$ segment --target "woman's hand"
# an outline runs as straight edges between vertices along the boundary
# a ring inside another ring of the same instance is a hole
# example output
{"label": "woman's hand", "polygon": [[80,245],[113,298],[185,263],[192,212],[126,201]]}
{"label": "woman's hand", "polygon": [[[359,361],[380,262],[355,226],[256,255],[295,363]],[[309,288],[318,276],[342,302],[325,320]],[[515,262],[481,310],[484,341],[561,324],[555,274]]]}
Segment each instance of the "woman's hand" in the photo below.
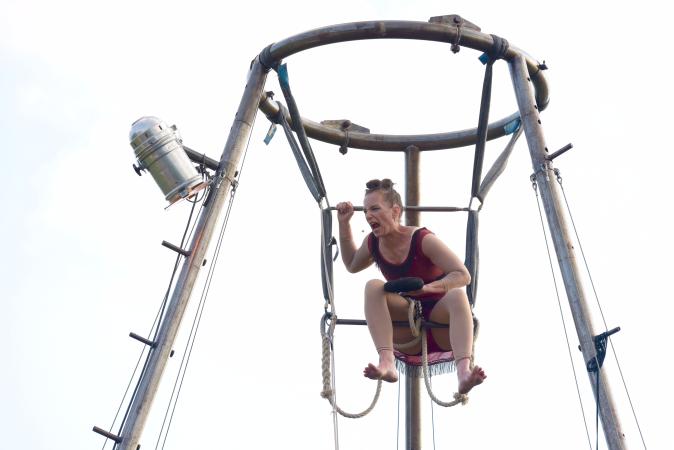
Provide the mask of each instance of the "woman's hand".
{"label": "woman's hand", "polygon": [[443,295],[447,293],[448,287],[444,281],[444,278],[424,285],[421,289],[412,292],[408,292],[405,294],[413,297],[421,295],[436,295],[438,294]]}
{"label": "woman's hand", "polygon": [[337,217],[339,222],[343,224],[349,223],[350,220],[354,213],[354,208],[351,202],[341,202],[336,205],[337,213],[338,211]]}

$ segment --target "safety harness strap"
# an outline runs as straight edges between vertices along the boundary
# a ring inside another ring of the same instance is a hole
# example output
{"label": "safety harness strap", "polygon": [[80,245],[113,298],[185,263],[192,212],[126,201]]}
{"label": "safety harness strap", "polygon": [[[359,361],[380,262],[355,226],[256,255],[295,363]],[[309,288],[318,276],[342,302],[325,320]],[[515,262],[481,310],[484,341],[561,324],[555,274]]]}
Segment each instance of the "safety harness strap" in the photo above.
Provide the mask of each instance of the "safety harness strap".
{"label": "safety harness strap", "polygon": [[288,73],[286,64],[281,64],[277,69],[279,82],[286,101],[292,122],[292,128],[296,133],[303,151],[306,160],[312,174],[320,196],[317,202],[326,196],[326,192],[322,178],[311,147],[310,143],[306,134],[298,108],[290,89],[289,82]]}

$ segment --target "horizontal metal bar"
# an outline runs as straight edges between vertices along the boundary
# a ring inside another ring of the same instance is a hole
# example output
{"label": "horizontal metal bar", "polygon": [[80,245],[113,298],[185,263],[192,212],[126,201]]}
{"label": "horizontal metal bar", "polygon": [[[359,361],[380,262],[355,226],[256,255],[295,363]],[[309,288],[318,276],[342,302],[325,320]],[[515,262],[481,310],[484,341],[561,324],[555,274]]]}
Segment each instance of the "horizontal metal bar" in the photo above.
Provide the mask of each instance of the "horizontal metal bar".
{"label": "horizontal metal bar", "polygon": [[187,250],[185,250],[166,241],[162,241],[162,246],[166,247],[186,257],[190,256],[191,252]]}
{"label": "horizontal metal bar", "polygon": [[[337,325],[367,325],[366,320],[356,319],[337,319]],[[448,328],[448,324],[444,324],[430,321],[422,320],[422,328]],[[396,327],[409,327],[409,321],[393,321],[393,325]]]}
{"label": "horizontal metal bar", "polygon": [[96,426],[94,426],[92,430],[97,433],[104,436],[109,439],[113,440],[114,442],[119,443],[122,441],[122,438],[110,432],[100,428]]}
{"label": "horizontal metal bar", "polygon": [[[269,48],[269,60],[279,62],[289,56],[305,50],[325,45],[349,41],[379,39],[402,39],[436,41],[451,44],[460,39],[461,47],[468,47],[481,52],[489,52],[493,49],[494,40],[493,35],[463,27],[460,32],[456,26],[449,26],[444,24],[414,21],[385,20],[345,23],[319,28],[304,32],[276,42]],[[549,88],[543,72],[545,67],[525,52],[513,45],[510,45],[504,59],[508,60],[520,55],[524,57],[528,73],[535,90],[535,97],[538,109],[542,111],[549,104]]]}
{"label": "horizontal metal bar", "polygon": [[[284,58],[302,51],[325,45],[350,41],[377,39],[400,39],[423,40],[452,44],[460,40],[460,45],[482,52],[491,52],[494,44],[494,36],[463,26],[460,31],[457,26],[438,23],[403,21],[369,21],[333,25],[304,32],[276,42],[265,49],[263,58],[270,67],[281,62]],[[302,124],[308,136],[314,139],[340,146],[348,145],[348,148],[384,151],[403,151],[410,146],[416,146],[421,151],[455,148],[474,145],[477,140],[477,128],[442,133],[418,135],[394,135],[367,133],[333,128],[302,117]],[[544,74],[545,66],[517,47],[510,45],[504,57],[507,61],[517,57],[523,57],[526,63],[527,74],[534,87],[536,106],[539,112],[544,110],[549,102],[549,88]],[[488,125],[487,139],[491,140],[506,135],[505,126],[519,118],[519,111],[511,115]],[[267,94],[262,94],[259,107],[270,120],[278,115],[279,107]]]}
{"label": "horizontal metal bar", "polygon": [[183,147],[188,156],[193,162],[197,163],[202,164],[206,167],[214,171],[218,170],[218,161],[206,156],[206,155],[198,152],[190,148],[183,145]]}
{"label": "horizontal metal bar", "polygon": [[[470,209],[467,207],[453,207],[431,206],[405,206],[403,209],[407,211],[433,212],[468,212]],[[363,211],[365,207],[361,206],[354,206],[354,211]],[[328,208],[331,210],[337,210],[335,206]]]}
{"label": "horizontal metal bar", "polygon": [[[397,135],[366,133],[353,131],[348,131],[348,136],[344,131],[324,125],[307,118],[303,116],[302,123],[308,137],[328,143],[341,146],[348,142],[348,149],[357,149],[381,151],[395,151],[404,152],[409,146],[415,146],[421,151],[439,150],[464,147],[474,145],[477,140],[477,128],[468,129],[450,132],[421,135]],[[487,139],[492,140],[506,135],[505,126],[520,118],[518,112],[489,124],[487,134]],[[272,100],[268,93],[263,93],[261,98],[259,107],[270,121],[279,114],[278,104]],[[285,118],[292,127],[292,120],[288,112]]]}
{"label": "horizontal metal bar", "polygon": [[143,337],[133,332],[130,332],[129,335],[130,337],[139,341],[153,348],[156,346],[156,343],[153,341]]}

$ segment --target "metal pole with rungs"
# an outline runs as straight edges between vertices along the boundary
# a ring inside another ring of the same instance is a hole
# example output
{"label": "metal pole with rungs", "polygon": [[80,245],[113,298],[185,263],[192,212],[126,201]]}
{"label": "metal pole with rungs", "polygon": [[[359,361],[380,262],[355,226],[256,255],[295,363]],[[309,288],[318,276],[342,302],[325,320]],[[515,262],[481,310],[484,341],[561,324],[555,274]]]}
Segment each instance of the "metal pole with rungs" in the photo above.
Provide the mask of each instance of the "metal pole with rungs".
{"label": "metal pole with rungs", "polygon": [[[534,169],[535,180],[542,199],[564,284],[580,343],[586,367],[588,363],[595,360],[597,353],[594,342],[594,333],[577,266],[574,249],[562,210],[559,192],[555,183],[551,182],[555,177],[546,146],[538,110],[531,88],[529,75],[524,57],[517,54],[509,63],[510,71],[520,113]],[[610,450],[621,450],[627,448],[603,368],[599,368],[599,384],[594,373],[589,373],[589,378],[596,398],[598,398],[603,430]]]}
{"label": "metal pole with rungs", "polygon": [[156,345],[150,352],[146,369],[142,374],[126,420],[121,431],[119,446],[119,450],[137,450],[142,432],[187,305],[221,211],[235,179],[240,160],[244,152],[252,129],[255,116],[266,78],[266,73],[257,59],[253,64],[248,75],[248,81],[219,164],[214,185],[204,207],[203,213],[196,227],[189,251],[189,255],[185,260],[157,335]]}
{"label": "metal pole with rungs", "polygon": [[[420,391],[420,378],[415,376],[405,375],[406,426],[406,450],[421,450],[421,424]],[[420,155],[420,149],[414,146],[408,146],[405,151],[405,162],[406,188],[405,205],[415,206],[419,205],[419,201],[420,191],[419,187]],[[405,214],[407,226],[419,226],[419,212],[407,210]]]}

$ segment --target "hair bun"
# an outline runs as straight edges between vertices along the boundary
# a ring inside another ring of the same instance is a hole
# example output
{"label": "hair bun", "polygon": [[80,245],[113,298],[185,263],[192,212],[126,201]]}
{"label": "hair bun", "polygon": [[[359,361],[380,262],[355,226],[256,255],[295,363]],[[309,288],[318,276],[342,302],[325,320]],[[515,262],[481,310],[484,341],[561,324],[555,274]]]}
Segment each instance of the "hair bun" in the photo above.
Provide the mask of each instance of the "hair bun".
{"label": "hair bun", "polygon": [[391,179],[386,178],[382,180],[376,179],[372,179],[366,183],[366,188],[369,190],[379,190],[377,189],[389,190],[393,189],[394,184]]}
{"label": "hair bun", "polygon": [[376,190],[381,188],[381,180],[377,179],[372,179],[366,183],[366,188],[369,190]]}

